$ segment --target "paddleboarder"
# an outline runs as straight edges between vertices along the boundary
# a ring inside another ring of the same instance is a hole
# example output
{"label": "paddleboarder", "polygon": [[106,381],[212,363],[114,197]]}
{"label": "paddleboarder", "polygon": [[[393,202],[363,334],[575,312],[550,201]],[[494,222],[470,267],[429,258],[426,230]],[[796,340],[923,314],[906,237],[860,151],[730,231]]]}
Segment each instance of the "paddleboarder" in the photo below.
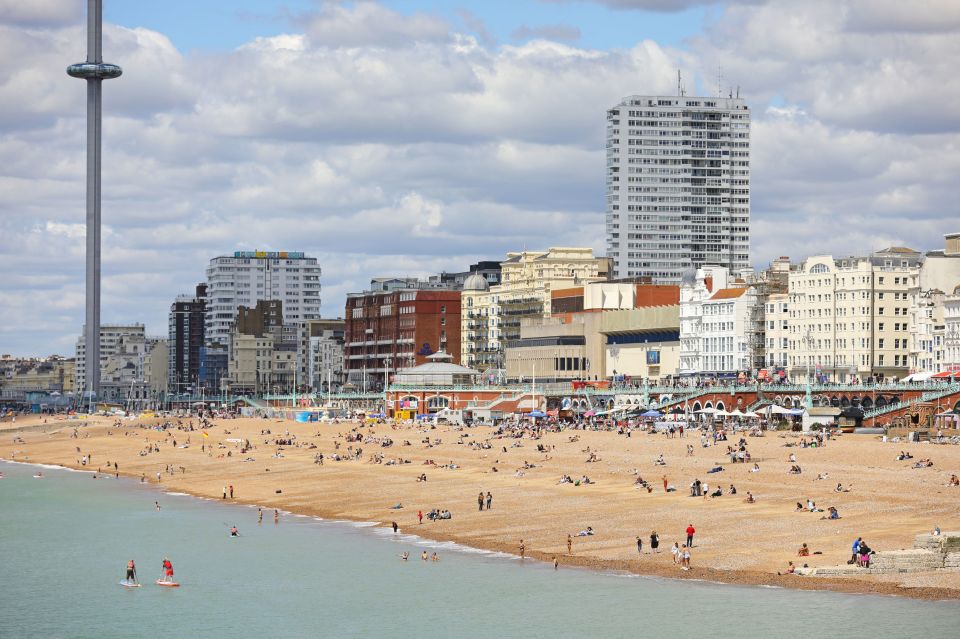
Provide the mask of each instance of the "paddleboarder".
{"label": "paddleboarder", "polygon": [[129,583],[138,583],[136,573],[136,568],[135,563],[133,559],[128,561],[126,569],[126,581]]}
{"label": "paddleboarder", "polygon": [[162,563],[163,575],[162,581],[173,583],[174,579],[174,572],[172,562],[165,556]]}

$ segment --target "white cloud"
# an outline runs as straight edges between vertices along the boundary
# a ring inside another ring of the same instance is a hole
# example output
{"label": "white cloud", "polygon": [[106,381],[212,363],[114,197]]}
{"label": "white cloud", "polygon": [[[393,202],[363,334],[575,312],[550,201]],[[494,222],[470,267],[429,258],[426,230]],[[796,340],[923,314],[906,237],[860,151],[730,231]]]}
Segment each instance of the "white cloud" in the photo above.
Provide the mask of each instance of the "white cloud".
{"label": "white cloud", "polygon": [[83,15],[83,3],[76,0],[0,0],[0,24],[7,24],[30,28],[56,27],[74,23],[80,20]]}
{"label": "white cloud", "polygon": [[[669,49],[647,40],[625,50],[597,51],[545,38],[499,47],[460,33],[430,15],[404,16],[374,3],[326,5],[296,21],[290,31],[221,53],[181,53],[162,33],[106,25],[105,58],[124,67],[124,76],[105,84],[103,184],[104,256],[104,321],[145,321],[152,332],[164,334],[170,301],[202,280],[209,257],[239,249],[302,250],[321,258],[325,315],[342,315],[343,294],[364,288],[372,276],[460,270],[474,260],[499,258],[506,250],[564,245],[604,246],[604,111],[623,96],[635,93],[673,93],[678,65],[691,85],[712,85],[717,62],[753,105],[753,252],[756,265],[784,253],[861,252],[894,243],[932,249],[957,218],[954,177],[960,172],[957,78],[950,68],[959,39],[941,29],[922,29],[924,15],[903,22],[888,11],[882,23],[866,24],[859,3],[815,1],[727,7],[687,49]],[[19,62],[0,69],[0,352],[43,353],[65,345],[69,353],[83,322],[84,86],[63,73],[68,61],[83,59],[83,26],[74,21],[37,27],[0,26],[0,54]]]}

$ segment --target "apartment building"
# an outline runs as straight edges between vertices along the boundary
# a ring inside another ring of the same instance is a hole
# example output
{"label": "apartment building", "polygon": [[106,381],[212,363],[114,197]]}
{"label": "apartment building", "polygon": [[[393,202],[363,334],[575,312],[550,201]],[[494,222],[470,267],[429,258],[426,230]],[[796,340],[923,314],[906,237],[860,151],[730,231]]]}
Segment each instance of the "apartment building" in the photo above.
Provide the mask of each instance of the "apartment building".
{"label": "apartment building", "polygon": [[630,96],[606,111],[606,217],[607,255],[614,260],[614,278],[650,277],[654,283],[680,284],[684,271],[708,265],[720,265],[737,274],[750,266],[750,111],[743,99],[682,96]]}
{"label": "apartment building", "polygon": [[231,256],[221,256],[211,259],[207,271],[205,340],[208,347],[218,346],[224,349],[228,345],[237,310],[241,305],[252,309],[261,300],[277,300],[283,303],[284,323],[293,324],[320,318],[321,292],[321,270],[315,258],[305,256],[302,252],[237,251]]}
{"label": "apartment building", "polygon": [[611,266],[609,259],[595,257],[590,248],[552,247],[545,251],[508,252],[506,261],[501,262],[501,284],[490,286],[487,280],[471,277],[465,281],[462,297],[461,331],[462,341],[460,356],[464,365],[480,370],[501,369],[505,367],[505,350],[507,342],[520,339],[521,325],[525,319],[541,319],[551,316],[551,291],[579,286],[587,282],[608,280]]}
{"label": "apartment building", "polygon": [[923,254],[905,247],[891,247],[864,257],[835,258],[831,256],[811,256],[789,274],[789,366],[791,379],[811,379],[842,382],[857,378],[901,378],[910,372],[911,291],[917,287]]}
{"label": "apartment building", "polygon": [[754,361],[752,337],[756,306],[760,303],[755,288],[732,279],[729,268],[711,265],[686,273],[680,289],[680,375],[692,377],[727,378],[745,378],[753,375],[752,365]]}
{"label": "apartment building", "polygon": [[461,291],[438,289],[425,282],[425,288],[416,288],[348,294],[345,307],[344,372],[348,382],[365,389],[378,389],[384,386],[398,369],[409,368],[427,362],[426,358],[436,352],[443,350],[453,354],[456,361],[461,351]]}

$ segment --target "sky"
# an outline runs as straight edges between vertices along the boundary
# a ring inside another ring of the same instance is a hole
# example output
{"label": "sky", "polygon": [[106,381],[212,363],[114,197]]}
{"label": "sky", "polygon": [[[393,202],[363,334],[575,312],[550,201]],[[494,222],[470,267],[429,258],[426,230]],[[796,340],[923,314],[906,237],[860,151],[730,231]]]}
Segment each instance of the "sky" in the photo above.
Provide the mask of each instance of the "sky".
{"label": "sky", "polygon": [[[960,160],[960,79],[953,66],[960,57],[960,3],[953,0],[497,0],[396,0],[345,2],[274,0],[105,0],[104,59],[124,67],[123,76],[104,85],[103,162],[103,323],[143,322],[152,335],[165,336],[169,306],[178,294],[192,293],[211,257],[251,249],[305,251],[323,266],[323,314],[342,317],[345,293],[364,290],[371,277],[461,271],[478,259],[500,259],[507,251],[572,245],[604,250],[604,110],[630,94],[675,94],[678,68],[689,94],[740,91],[752,109],[752,261],[759,269],[780,255],[861,254],[894,244],[925,250],[942,248],[944,233],[960,231],[956,193]],[[84,316],[85,89],[64,67],[85,58],[85,2],[79,0],[0,1],[0,142],[0,355],[73,354]]]}

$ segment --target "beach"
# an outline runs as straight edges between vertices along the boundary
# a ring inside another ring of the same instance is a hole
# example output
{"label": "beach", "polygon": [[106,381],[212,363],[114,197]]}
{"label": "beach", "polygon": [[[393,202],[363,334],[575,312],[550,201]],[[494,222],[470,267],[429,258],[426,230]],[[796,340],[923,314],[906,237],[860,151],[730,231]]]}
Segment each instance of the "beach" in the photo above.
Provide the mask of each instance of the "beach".
{"label": "beach", "polygon": [[[123,420],[68,420],[34,416],[0,424],[0,458],[107,472],[107,462],[116,463],[118,474],[160,484],[165,490],[326,518],[375,522],[426,538],[516,554],[522,538],[526,557],[572,566],[733,583],[940,598],[960,598],[960,570],[826,579],[777,574],[789,565],[832,566],[846,563],[853,540],[860,536],[876,551],[912,548],[914,536],[940,527],[944,531],[960,530],[960,488],[946,486],[951,474],[960,472],[960,446],[883,442],[876,436],[842,435],[820,448],[800,448],[801,434],[768,432],[764,437],[746,437],[752,462],[732,464],[725,452],[741,438],[740,433],[705,449],[696,430],[685,437],[572,430],[545,434],[538,440],[497,437],[492,428],[342,423],[307,423],[249,418],[213,420],[214,426],[201,432],[197,418],[182,418],[179,431],[175,419]],[[690,571],[682,571],[672,562],[671,545],[684,542],[690,524],[696,528]],[[696,479],[725,491],[721,497],[689,497],[689,484]],[[838,509],[840,520],[823,519],[825,512],[796,511],[807,500]],[[452,519],[419,523],[418,512],[449,509]],[[491,509],[478,510],[478,493],[492,494]],[[651,554],[649,536],[657,531],[661,552]],[[933,467],[912,468],[912,461],[931,458]],[[150,428],[163,421],[174,422],[166,432]],[[816,555],[796,556],[802,542]],[[653,488],[637,488],[635,471]],[[558,483],[563,475],[592,483]],[[896,461],[899,451],[911,452],[913,460]],[[663,476],[677,491],[664,492]],[[801,466],[802,474],[787,473],[793,464]],[[346,441],[357,431],[364,441]],[[384,464],[371,461],[372,455],[382,455]],[[851,492],[834,492],[839,482]],[[744,502],[749,491],[756,503]],[[654,464],[661,454],[666,465]],[[253,448],[241,453],[245,441]]]}

